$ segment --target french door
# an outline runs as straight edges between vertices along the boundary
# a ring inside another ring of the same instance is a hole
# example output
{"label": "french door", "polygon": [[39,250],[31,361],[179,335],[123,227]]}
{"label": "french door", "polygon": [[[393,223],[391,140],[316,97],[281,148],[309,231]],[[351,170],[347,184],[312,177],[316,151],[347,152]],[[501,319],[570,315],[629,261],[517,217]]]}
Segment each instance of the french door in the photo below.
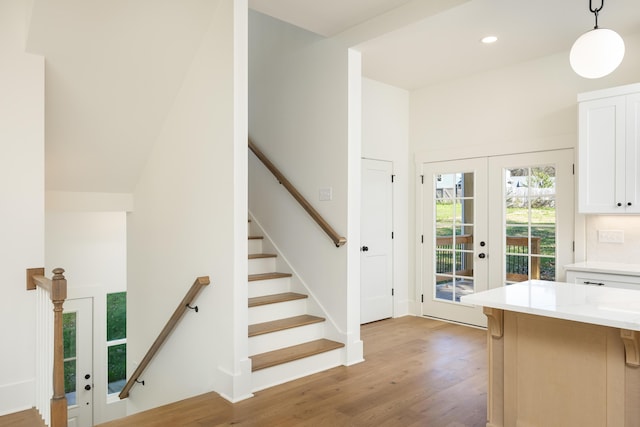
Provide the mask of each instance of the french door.
{"label": "french door", "polygon": [[488,289],[487,243],[488,239],[488,224],[486,220],[487,204],[487,158],[480,158],[425,164],[423,170],[424,175],[423,268],[423,314],[435,317],[481,326],[487,324],[481,310],[461,303],[460,298],[464,295]]}
{"label": "french door", "polygon": [[486,326],[486,319],[481,308],[465,304],[460,298],[465,295],[529,279],[564,280],[563,266],[573,261],[574,200],[573,149],[543,152],[429,163],[423,164],[423,185],[422,214],[423,222],[422,269],[423,315],[480,326]]}

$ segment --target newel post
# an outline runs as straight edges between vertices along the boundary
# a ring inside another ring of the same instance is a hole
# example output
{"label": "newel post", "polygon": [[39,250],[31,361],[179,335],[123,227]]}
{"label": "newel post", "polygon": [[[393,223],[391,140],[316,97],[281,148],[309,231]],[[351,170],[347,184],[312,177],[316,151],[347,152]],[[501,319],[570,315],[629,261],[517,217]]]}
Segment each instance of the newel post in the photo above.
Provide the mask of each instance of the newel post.
{"label": "newel post", "polygon": [[64,388],[64,352],[63,329],[63,304],[67,296],[67,282],[63,274],[65,269],[57,268],[53,270],[54,275],[52,278],[51,300],[54,306],[54,346],[53,369],[53,396],[51,400],[51,427],[67,427],[67,401]]}

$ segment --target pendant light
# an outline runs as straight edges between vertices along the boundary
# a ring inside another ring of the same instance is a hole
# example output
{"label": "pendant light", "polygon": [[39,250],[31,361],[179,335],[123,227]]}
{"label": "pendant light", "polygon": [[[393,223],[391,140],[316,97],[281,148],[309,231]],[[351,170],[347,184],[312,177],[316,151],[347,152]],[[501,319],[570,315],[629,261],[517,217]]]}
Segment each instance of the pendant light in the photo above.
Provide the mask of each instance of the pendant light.
{"label": "pendant light", "polygon": [[614,31],[609,29],[602,29],[598,27],[598,14],[602,10],[605,0],[601,0],[600,8],[593,8],[592,4],[592,0],[589,0],[589,9],[595,16],[595,28],[585,33],[578,38],[573,45],[570,52],[570,62],[571,66],[576,73],[583,77],[593,79],[603,77],[614,71],[620,64],[624,56],[625,50],[624,42],[620,35]]}

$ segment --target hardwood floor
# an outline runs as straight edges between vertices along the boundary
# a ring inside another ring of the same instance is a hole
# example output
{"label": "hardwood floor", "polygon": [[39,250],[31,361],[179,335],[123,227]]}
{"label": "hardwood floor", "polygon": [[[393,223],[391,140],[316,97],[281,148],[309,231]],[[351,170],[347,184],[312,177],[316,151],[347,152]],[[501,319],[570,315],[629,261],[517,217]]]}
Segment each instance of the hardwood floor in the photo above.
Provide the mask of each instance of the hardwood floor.
{"label": "hardwood floor", "polygon": [[0,416],[0,427],[46,427],[43,421],[35,409],[26,410],[3,416]]}
{"label": "hardwood floor", "polygon": [[253,398],[234,404],[228,402],[213,392],[100,425],[100,427],[158,427],[162,426],[205,427],[232,425],[256,426],[386,426],[473,427],[486,425],[486,331],[419,317],[404,317],[363,325],[361,331],[366,361],[349,367],[339,367],[292,382],[256,393]]}

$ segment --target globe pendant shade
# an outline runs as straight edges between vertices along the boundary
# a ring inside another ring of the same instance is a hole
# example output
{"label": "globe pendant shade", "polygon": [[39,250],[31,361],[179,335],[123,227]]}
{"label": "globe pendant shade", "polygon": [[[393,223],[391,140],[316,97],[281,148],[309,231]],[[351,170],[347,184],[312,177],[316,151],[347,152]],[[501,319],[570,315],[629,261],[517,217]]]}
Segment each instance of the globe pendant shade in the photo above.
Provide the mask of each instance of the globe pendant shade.
{"label": "globe pendant shade", "polygon": [[623,39],[615,31],[608,29],[595,29],[585,33],[578,38],[573,45],[570,54],[570,64],[574,71],[580,76],[591,79],[599,78],[608,75],[618,67],[622,61],[625,51],[625,47]]}

